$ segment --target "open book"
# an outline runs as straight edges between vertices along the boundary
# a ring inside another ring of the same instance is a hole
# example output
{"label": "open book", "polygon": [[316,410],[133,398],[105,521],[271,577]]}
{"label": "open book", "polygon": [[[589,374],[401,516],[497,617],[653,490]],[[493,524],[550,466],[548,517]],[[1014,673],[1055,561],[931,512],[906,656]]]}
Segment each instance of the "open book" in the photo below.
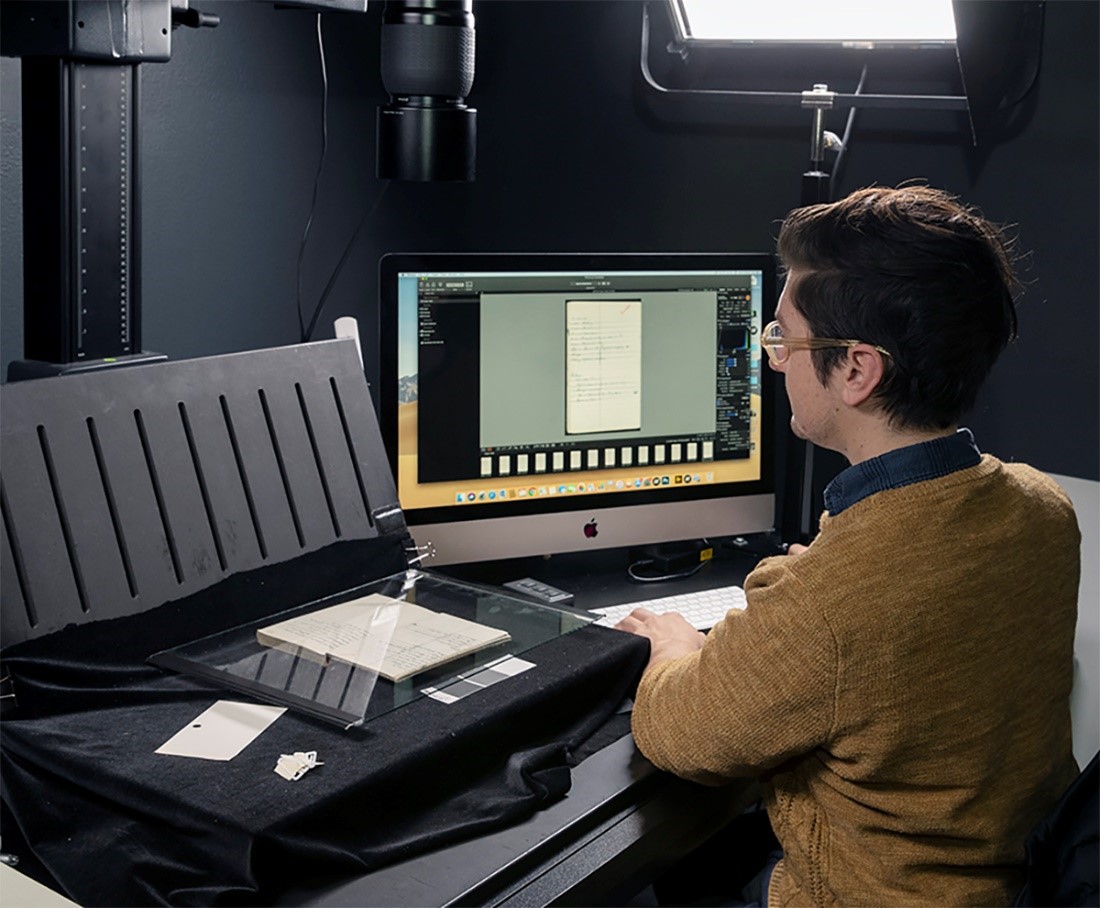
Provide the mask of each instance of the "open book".
{"label": "open book", "polygon": [[488,647],[511,639],[508,632],[378,594],[374,594],[283,621],[257,630],[257,640],[262,645],[315,656],[323,660],[336,659],[363,667],[395,682]]}

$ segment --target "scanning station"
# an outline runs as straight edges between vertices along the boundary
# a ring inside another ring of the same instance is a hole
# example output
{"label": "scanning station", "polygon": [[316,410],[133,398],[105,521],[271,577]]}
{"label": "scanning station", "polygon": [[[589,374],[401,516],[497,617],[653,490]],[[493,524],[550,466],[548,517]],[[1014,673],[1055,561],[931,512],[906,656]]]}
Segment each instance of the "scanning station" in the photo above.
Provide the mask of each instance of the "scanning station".
{"label": "scanning station", "polygon": [[[745,602],[739,585],[758,558],[799,537],[810,516],[801,493],[814,460],[779,434],[778,389],[760,343],[777,295],[774,257],[756,250],[726,253],[398,253],[379,263],[381,383],[368,389],[357,339],[308,342],[326,299],[322,296],[297,345],[175,362],[142,347],[141,212],[139,67],[169,61],[177,28],[219,26],[184,0],[3,2],[3,55],[22,57],[23,95],[24,124],[25,359],[12,363],[2,394],[2,848],[5,862],[80,904],[289,904],[620,903],[757,800],[753,782],[707,790],[659,772],[636,752],[630,733],[629,699],[650,653],[646,639],[613,629],[620,610],[674,596],[681,611],[700,607],[700,629]],[[474,21],[472,0],[387,2],[382,10],[380,71],[389,100],[377,113],[377,175],[386,180],[467,181],[475,179]],[[839,98],[821,85],[796,99],[814,117],[814,149],[805,192],[821,198],[826,144],[821,113]],[[366,0],[288,1],[313,11],[364,11]]]}
{"label": "scanning station", "polygon": [[[3,848],[6,863],[81,904],[219,903],[308,904],[332,899],[392,905],[494,900],[524,890],[547,902],[566,892],[640,886],[646,855],[608,873],[591,872],[634,842],[606,834],[638,813],[684,826],[686,848],[741,808],[749,796],[739,788],[716,802],[634,757],[623,705],[646,660],[645,641],[597,624],[598,614],[548,597],[541,583],[507,587],[425,569],[426,545],[410,533],[386,447],[355,342],[343,339],[174,362],[141,346],[140,66],[168,62],[178,27],[218,27],[218,19],[180,2],[72,2],[3,4],[3,53],[22,57],[24,109],[49,113],[24,119],[25,359],[12,363],[2,394]],[[474,18],[466,2],[386,3],[382,23],[382,76],[391,101],[378,111],[378,175],[386,180],[472,180],[475,174],[476,112],[464,104],[474,76]],[[679,287],[677,265],[658,283],[628,289],[648,310],[678,292],[697,299],[697,343],[713,343],[716,292],[743,328],[771,291],[759,272],[737,264],[737,285]],[[544,262],[541,293],[587,294],[567,273],[600,264],[628,273],[647,263],[572,263],[567,270]],[[595,450],[590,439],[608,415],[576,413],[571,433],[549,456]],[[475,437],[453,482],[492,485]],[[500,293],[496,324],[520,298],[514,279],[486,277]],[[735,398],[738,411],[749,407],[748,360],[738,360]],[[562,875],[561,856],[590,848],[599,858]],[[300,3],[316,10],[363,8],[364,3]],[[674,819],[672,805],[695,802],[698,814]],[[574,312],[579,325],[598,315],[604,302]],[[430,407],[440,392],[425,373],[423,400]],[[634,325],[631,358],[651,336]],[[542,438],[521,442],[533,463]],[[485,360],[501,377],[516,364]],[[408,262],[424,273],[450,263]],[[685,434],[665,425],[661,444]],[[747,357],[747,331],[732,339]]]}

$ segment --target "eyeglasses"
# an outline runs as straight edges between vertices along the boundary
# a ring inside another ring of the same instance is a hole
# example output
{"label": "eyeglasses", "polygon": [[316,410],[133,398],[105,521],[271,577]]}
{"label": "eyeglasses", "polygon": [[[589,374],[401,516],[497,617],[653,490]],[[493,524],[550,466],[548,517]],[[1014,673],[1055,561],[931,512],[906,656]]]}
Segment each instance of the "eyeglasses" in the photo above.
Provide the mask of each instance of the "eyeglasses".
{"label": "eyeglasses", "polygon": [[[785,363],[793,350],[804,349],[816,349],[849,348],[866,342],[860,340],[810,337],[802,338],[789,338],[784,336],[778,321],[772,321],[764,329],[761,341],[773,364],[778,365]],[[892,357],[889,351],[880,346],[871,344],[871,347],[887,357]]]}

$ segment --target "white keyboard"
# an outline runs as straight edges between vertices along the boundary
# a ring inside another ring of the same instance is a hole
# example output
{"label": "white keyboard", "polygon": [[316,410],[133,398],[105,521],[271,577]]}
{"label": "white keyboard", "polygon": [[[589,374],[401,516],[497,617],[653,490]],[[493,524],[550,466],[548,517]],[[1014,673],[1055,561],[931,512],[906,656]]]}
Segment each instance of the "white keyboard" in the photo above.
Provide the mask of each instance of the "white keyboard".
{"label": "white keyboard", "polygon": [[728,586],[605,607],[590,610],[603,616],[595,624],[612,627],[636,608],[644,608],[655,613],[680,612],[691,625],[699,630],[708,630],[721,620],[730,609],[745,609],[746,603],[744,589],[738,586]]}

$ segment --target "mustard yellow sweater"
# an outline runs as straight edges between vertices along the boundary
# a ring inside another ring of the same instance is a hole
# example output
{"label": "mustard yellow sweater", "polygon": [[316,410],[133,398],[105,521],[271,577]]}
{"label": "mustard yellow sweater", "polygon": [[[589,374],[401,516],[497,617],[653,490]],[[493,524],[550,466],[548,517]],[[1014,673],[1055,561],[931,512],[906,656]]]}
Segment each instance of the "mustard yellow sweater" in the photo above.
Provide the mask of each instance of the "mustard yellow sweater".
{"label": "mustard yellow sweater", "polygon": [[986,454],[978,465],[942,477],[871,495],[836,515],[823,517],[819,534],[805,554],[763,560],[746,580],[747,609],[732,613],[709,634],[701,652],[652,666],[640,681],[632,727],[639,748],[658,767],[709,785],[753,774],[763,780],[770,819],[785,855],[771,877],[768,905],[1005,905],[1020,887],[1025,836],[1074,777],[1069,706],[1081,540],[1071,505],[1056,484],[1030,467],[1002,463]]}

